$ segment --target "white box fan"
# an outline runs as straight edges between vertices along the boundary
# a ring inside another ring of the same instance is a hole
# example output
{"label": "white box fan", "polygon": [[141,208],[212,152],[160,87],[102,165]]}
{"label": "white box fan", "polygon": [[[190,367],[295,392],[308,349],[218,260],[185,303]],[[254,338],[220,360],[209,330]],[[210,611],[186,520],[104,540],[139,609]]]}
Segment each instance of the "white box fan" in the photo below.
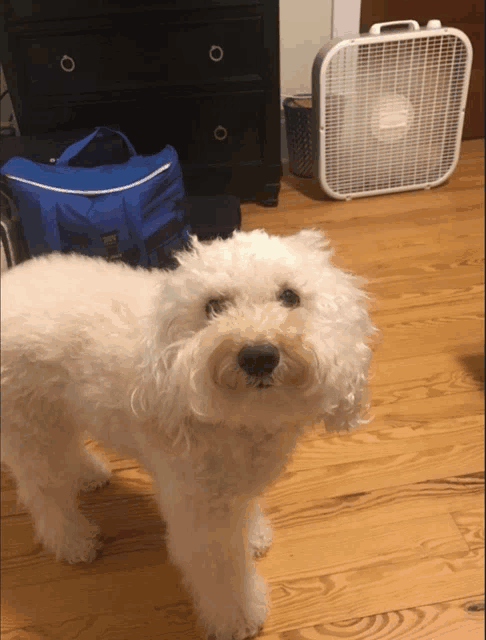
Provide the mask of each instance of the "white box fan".
{"label": "white box fan", "polygon": [[472,46],[467,36],[459,29],[442,27],[440,20],[430,20],[424,29],[415,20],[374,24],[368,33],[349,39],[334,39],[319,51],[313,66],[314,172],[326,194],[337,199],[347,199],[437,186],[446,180],[455,169],[459,155],[472,60]]}

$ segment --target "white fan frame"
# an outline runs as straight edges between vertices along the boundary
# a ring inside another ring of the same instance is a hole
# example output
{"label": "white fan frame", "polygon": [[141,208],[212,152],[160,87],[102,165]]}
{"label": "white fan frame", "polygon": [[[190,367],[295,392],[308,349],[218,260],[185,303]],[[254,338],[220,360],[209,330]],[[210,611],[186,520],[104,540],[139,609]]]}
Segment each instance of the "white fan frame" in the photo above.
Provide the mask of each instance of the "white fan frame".
{"label": "white fan frame", "polygon": [[[313,65],[312,76],[314,175],[318,178],[322,188],[329,196],[335,199],[350,200],[354,198],[421,189],[428,189],[443,183],[455,170],[459,157],[472,62],[472,45],[466,34],[455,28],[442,27],[440,20],[430,20],[426,27],[421,28],[416,20],[407,20],[373,24],[368,34],[360,34],[350,38],[334,38],[318,52]],[[344,48],[387,42],[393,42],[425,38],[438,35],[453,35],[463,42],[466,48],[466,58],[464,79],[462,91],[453,162],[449,170],[434,181],[416,184],[347,193],[337,191],[328,183],[327,176],[325,135],[326,101],[325,89],[326,72],[336,54]],[[395,27],[399,30],[382,32],[383,27]]]}

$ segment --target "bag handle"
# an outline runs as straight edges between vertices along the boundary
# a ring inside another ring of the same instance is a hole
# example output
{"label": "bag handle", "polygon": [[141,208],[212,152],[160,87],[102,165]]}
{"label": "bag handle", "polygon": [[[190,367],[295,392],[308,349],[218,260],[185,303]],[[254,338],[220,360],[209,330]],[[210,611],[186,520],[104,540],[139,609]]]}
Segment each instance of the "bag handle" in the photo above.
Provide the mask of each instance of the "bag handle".
{"label": "bag handle", "polygon": [[388,27],[398,25],[407,26],[409,31],[416,31],[420,30],[419,23],[415,20],[399,20],[397,21],[393,21],[380,23],[376,23],[372,25],[369,31],[370,35],[379,35],[383,27]]}
{"label": "bag handle", "polygon": [[109,135],[115,134],[122,138],[128,149],[130,157],[136,155],[136,152],[133,146],[125,135],[122,132],[102,126],[96,128],[94,131],[80,141],[74,143],[64,150],[63,152],[56,161],[56,166],[63,165],[68,165],[69,161],[76,157],[95,137],[103,137]]}

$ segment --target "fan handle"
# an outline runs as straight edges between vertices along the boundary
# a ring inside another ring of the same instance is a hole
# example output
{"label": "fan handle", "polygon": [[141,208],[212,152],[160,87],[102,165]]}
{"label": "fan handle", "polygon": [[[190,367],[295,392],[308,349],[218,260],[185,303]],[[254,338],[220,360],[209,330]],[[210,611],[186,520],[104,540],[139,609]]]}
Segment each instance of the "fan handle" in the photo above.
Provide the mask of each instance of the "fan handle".
{"label": "fan handle", "polygon": [[383,27],[389,27],[393,25],[400,25],[402,26],[407,25],[409,31],[417,31],[421,29],[418,22],[414,20],[400,20],[398,21],[393,21],[380,23],[376,23],[372,25],[369,31],[370,35],[379,35]]}

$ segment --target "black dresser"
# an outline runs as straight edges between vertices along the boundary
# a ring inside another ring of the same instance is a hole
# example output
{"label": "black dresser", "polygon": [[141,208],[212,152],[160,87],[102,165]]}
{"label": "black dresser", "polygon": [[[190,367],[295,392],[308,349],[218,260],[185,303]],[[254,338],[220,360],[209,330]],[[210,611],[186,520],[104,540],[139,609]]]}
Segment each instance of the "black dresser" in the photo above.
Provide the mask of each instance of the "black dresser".
{"label": "black dresser", "polygon": [[70,132],[104,125],[118,128],[128,135],[138,154],[152,154],[169,143],[177,149],[183,168],[189,195],[233,194],[244,200],[256,200],[268,206],[277,205],[280,177],[280,114],[278,0],[175,0],[119,3],[112,0],[8,0],[2,3],[4,25],[0,25],[0,55],[22,136],[64,131]]}

